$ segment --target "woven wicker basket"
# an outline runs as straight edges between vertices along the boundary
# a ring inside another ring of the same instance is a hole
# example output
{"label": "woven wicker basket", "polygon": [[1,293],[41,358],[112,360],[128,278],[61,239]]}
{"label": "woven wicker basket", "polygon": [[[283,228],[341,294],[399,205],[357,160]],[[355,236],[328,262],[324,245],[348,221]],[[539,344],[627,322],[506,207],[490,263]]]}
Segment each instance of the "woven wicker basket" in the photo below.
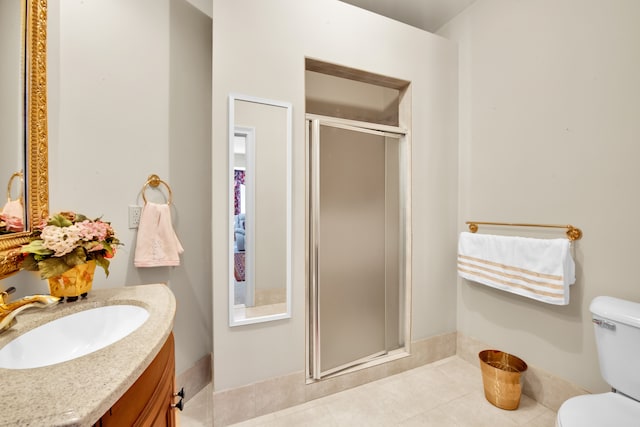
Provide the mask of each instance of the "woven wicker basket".
{"label": "woven wicker basket", "polygon": [[520,402],[521,392],[521,373],[527,370],[527,365],[524,361],[517,357],[497,350],[484,350],[479,353],[480,364],[481,368],[485,396],[488,401],[498,408],[509,410],[514,410],[518,408]]}

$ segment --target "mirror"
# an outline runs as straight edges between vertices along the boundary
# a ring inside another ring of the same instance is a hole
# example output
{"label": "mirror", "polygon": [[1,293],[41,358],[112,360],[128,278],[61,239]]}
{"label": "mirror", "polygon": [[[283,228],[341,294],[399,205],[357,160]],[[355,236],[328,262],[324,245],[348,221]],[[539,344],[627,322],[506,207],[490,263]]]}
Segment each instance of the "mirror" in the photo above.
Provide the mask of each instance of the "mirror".
{"label": "mirror", "polygon": [[233,94],[229,98],[229,201],[230,211],[229,234],[229,323],[233,326],[269,321],[291,317],[291,187],[292,107],[290,103]]}
{"label": "mirror", "polygon": [[25,5],[23,0],[2,0],[0,4],[0,65],[0,109],[0,141],[2,148],[2,156],[0,156],[0,180],[6,188],[6,198],[0,202],[0,236],[23,231],[25,212],[24,208],[22,172],[24,168],[24,101],[25,89],[24,40],[26,35],[25,26]]}
{"label": "mirror", "polygon": [[7,190],[6,199],[0,203],[0,211],[11,212],[14,218],[22,212],[22,226],[12,226],[10,231],[5,222],[0,238],[0,279],[19,270],[20,246],[28,242],[30,232],[39,221],[48,216],[48,147],[46,59],[46,30],[47,0],[3,0],[0,4],[0,24],[2,61],[0,76],[3,98],[9,93],[8,100],[1,100],[0,110],[1,120],[0,142],[3,152],[0,163],[0,187]]}

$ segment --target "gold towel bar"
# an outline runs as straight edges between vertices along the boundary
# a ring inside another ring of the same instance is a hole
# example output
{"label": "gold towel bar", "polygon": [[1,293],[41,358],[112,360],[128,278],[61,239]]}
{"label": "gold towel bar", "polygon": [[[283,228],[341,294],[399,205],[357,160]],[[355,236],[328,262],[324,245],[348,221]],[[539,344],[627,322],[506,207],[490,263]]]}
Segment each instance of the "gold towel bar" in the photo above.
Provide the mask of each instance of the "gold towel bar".
{"label": "gold towel bar", "polygon": [[569,240],[573,241],[581,239],[582,235],[582,231],[578,228],[571,225],[550,225],[538,224],[516,223],[488,222],[468,221],[465,223],[469,226],[469,230],[474,234],[478,229],[478,225],[490,225],[507,226],[530,227],[557,228],[563,228],[567,229],[566,234]]}
{"label": "gold towel bar", "polygon": [[153,174],[149,176],[142,189],[142,196],[146,205],[147,201],[145,194],[145,190],[150,186],[156,189],[161,183],[167,188],[168,192],[168,198],[167,203],[169,206],[172,202],[172,191],[169,185],[164,181],[159,178],[157,174]]}

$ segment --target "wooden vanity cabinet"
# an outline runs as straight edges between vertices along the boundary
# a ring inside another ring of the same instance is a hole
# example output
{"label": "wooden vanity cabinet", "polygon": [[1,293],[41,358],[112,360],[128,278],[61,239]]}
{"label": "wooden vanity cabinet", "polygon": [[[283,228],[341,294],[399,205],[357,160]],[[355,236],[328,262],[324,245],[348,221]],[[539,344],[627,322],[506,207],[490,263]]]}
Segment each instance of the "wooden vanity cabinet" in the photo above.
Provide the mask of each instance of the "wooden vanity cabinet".
{"label": "wooden vanity cabinet", "polygon": [[172,406],[175,399],[173,395],[175,388],[175,347],[173,334],[171,333],[161,350],[149,366],[130,388],[96,423],[93,427],[121,427],[125,426],[156,427],[173,427],[177,425],[175,410]]}

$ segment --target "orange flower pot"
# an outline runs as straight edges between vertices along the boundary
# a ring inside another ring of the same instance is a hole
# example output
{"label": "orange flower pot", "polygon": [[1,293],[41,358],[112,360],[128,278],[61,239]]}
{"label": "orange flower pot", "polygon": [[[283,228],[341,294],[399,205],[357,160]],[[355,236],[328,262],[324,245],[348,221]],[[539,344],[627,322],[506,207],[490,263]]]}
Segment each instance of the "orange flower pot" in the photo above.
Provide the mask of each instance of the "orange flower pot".
{"label": "orange flower pot", "polygon": [[52,296],[63,297],[74,300],[79,296],[85,296],[91,290],[96,266],[95,260],[91,260],[84,264],[78,265],[68,270],[60,276],[55,276],[48,279],[50,293]]}

